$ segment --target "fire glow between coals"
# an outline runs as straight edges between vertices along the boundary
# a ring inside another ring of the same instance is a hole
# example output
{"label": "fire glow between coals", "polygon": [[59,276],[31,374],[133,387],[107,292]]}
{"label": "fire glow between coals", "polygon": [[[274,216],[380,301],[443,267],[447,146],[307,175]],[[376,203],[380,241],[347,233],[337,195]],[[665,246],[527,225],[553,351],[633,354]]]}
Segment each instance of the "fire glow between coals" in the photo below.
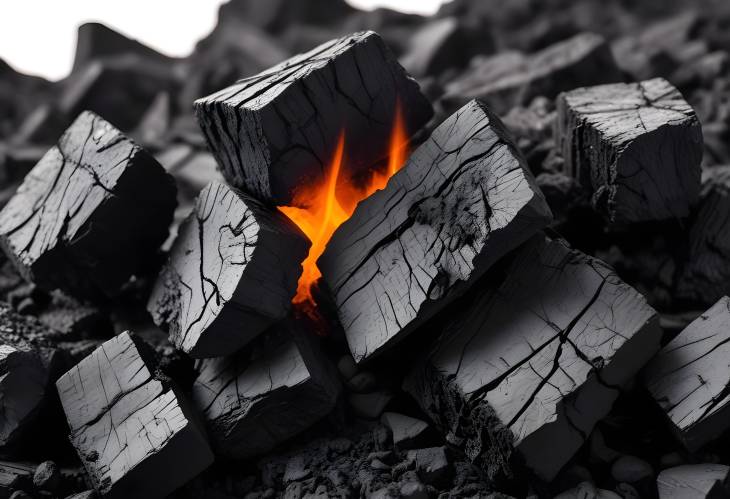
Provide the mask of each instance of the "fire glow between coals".
{"label": "fire glow between coals", "polygon": [[304,186],[295,193],[294,204],[305,207],[284,206],[278,208],[287,216],[305,233],[312,243],[308,256],[302,264],[303,270],[293,302],[306,310],[314,309],[312,288],[322,275],[316,263],[336,229],[351,216],[358,203],[376,191],[384,188],[389,178],[399,170],[405,162],[408,154],[408,134],[404,124],[400,104],[396,110],[389,146],[387,166],[381,171],[374,171],[369,181],[364,185],[357,185],[348,175],[344,174],[347,170],[341,167],[346,163],[346,134],[344,130],[340,134],[327,175],[323,182],[315,185]]}

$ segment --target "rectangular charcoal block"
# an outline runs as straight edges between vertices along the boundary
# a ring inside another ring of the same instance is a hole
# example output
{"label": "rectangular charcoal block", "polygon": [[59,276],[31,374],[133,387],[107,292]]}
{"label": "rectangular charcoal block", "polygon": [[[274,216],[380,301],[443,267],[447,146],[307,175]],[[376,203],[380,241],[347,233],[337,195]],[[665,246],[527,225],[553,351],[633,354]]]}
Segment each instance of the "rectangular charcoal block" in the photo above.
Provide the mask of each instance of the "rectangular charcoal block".
{"label": "rectangular charcoal block", "polygon": [[141,497],[162,498],[194,477],[212,463],[213,458],[203,430],[197,426],[194,414],[171,381],[158,375],[151,359],[154,354],[149,347],[132,334],[125,332],[106,342],[58,380],[57,387],[71,432],[70,438],[86,470],[92,484],[104,497],[113,498]]}
{"label": "rectangular charcoal block", "polygon": [[308,52],[294,57],[257,75],[243,79],[227,88],[195,102],[196,117],[229,183],[254,195],[259,199],[279,205],[291,205],[297,187],[304,184],[322,183],[341,131],[347,134],[347,167],[352,178],[369,171],[376,162],[386,157],[397,107],[401,106],[405,126],[409,133],[415,133],[432,116],[432,108],[413,79],[409,77],[377,34],[368,30],[328,42]]}
{"label": "rectangular charcoal block", "polygon": [[622,282],[606,264],[569,248],[565,243],[538,235],[521,247],[505,270],[506,279],[499,286],[486,286],[465,298],[465,308],[436,342],[432,350],[407,378],[404,387],[448,435],[449,441],[460,442],[468,457],[478,463],[493,477],[511,471],[510,460],[513,448],[521,454],[527,467],[544,480],[550,481],[581,446],[596,423],[608,413],[623,384],[630,380],[658,349],[661,334],[656,313],[634,289]]}
{"label": "rectangular charcoal block", "polygon": [[613,222],[637,222],[687,217],[699,194],[703,146],[701,126],[692,108],[675,88],[664,79],[657,78],[637,83],[602,85],[577,89],[561,94],[557,100],[557,132],[565,162],[564,170],[592,192],[592,204]]}
{"label": "rectangular charcoal block", "polygon": [[336,230],[318,261],[324,279],[331,290],[354,359],[358,362],[371,358],[395,344],[465,290],[496,261],[550,222],[551,213],[524,160],[499,119],[478,101],[472,101],[442,123],[389,181],[386,187],[360,203],[351,217]]}
{"label": "rectangular charcoal block", "polygon": [[16,193],[0,213],[0,245],[25,278],[46,289],[60,288],[73,295],[95,298],[99,293],[110,296],[117,294],[130,277],[152,258],[166,237],[175,207],[176,190],[174,181],[152,157],[102,118],[90,112],[83,112],[73,123],[54,146],[29,173]]}
{"label": "rectangular charcoal block", "polygon": [[193,387],[194,402],[205,418],[214,447],[219,454],[236,459],[247,458],[263,454],[289,438],[304,431],[332,410],[340,390],[337,374],[324,356],[310,331],[298,329],[286,323],[257,340],[255,349],[248,349],[229,357],[200,360],[198,366],[199,375]]}
{"label": "rectangular charcoal block", "polygon": [[730,298],[725,296],[689,325],[662,349],[647,367],[645,374],[645,384],[656,401],[666,413],[680,439],[690,451],[694,451],[720,435],[730,427],[730,395],[727,390],[730,385],[730,371],[727,360],[730,355]]}
{"label": "rectangular charcoal block", "polygon": [[287,218],[276,210],[267,207],[225,184],[212,181],[200,194],[192,212],[181,225],[168,259],[155,284],[148,302],[148,309],[155,323],[170,333],[170,342],[196,359],[231,355],[275,322],[286,317],[302,270],[301,263],[306,257],[310,244],[305,235]]}

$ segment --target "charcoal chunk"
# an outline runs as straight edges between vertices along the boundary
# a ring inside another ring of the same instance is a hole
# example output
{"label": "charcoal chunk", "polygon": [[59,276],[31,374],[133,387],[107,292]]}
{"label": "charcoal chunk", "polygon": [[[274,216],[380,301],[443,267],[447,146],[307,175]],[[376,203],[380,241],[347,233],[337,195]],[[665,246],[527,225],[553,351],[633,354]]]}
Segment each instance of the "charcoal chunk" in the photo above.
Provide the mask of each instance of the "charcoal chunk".
{"label": "charcoal chunk", "polygon": [[351,217],[336,230],[317,263],[331,291],[354,359],[358,362],[375,357],[403,338],[464,291],[497,260],[550,222],[551,213],[523,159],[499,120],[481,103],[473,101],[442,123],[390,180],[385,188],[360,203]]}
{"label": "charcoal chunk", "polygon": [[[512,108],[519,105],[527,105],[535,96],[556,97],[560,92],[581,86],[622,81],[622,76],[605,41],[601,36],[590,33],[582,33],[525,57],[508,52],[494,56],[497,60],[485,59],[446,86],[444,100],[450,109],[455,109],[470,99],[477,98],[485,101],[495,113],[504,114]],[[487,65],[489,69],[483,69],[481,65]]]}
{"label": "charcoal chunk", "polygon": [[62,354],[50,345],[54,333],[32,318],[18,315],[6,303],[0,303],[0,415],[0,448],[6,456],[24,450],[23,446],[33,443],[32,436],[45,421],[44,417],[48,412],[55,400],[53,383],[64,369],[65,364]]}
{"label": "charcoal chunk", "polygon": [[727,487],[727,483],[729,467],[721,464],[704,463],[702,464],[684,465],[664,470],[658,475],[657,484],[659,499],[724,499],[730,496]]}
{"label": "charcoal chunk", "polygon": [[246,190],[261,200],[282,205],[292,205],[296,189],[305,182],[314,184],[323,181],[329,160],[342,130],[346,133],[349,174],[354,177],[370,170],[376,162],[387,156],[389,142],[397,107],[401,106],[405,126],[410,133],[417,131],[432,115],[431,106],[419,90],[417,83],[408,76],[375,32],[362,32],[328,42],[307,53],[296,56],[258,75],[246,78],[227,88],[195,102],[196,115],[210,147],[222,168],[225,177],[234,186]]}
{"label": "charcoal chunk", "polygon": [[195,421],[196,416],[189,407],[179,391],[169,380],[158,375],[148,346],[132,334],[126,332],[106,342],[58,380],[57,386],[71,431],[70,439],[80,457],[92,484],[104,497],[115,498],[139,497],[162,498],[204,470],[213,460],[204,432]]}
{"label": "charcoal chunk", "polygon": [[340,390],[335,369],[329,364],[309,331],[278,325],[261,343],[254,353],[247,349],[234,356],[201,360],[197,366],[200,373],[193,387],[193,400],[205,418],[216,453],[232,458],[246,458],[263,454],[289,438],[305,430],[332,410]]}
{"label": "charcoal chunk", "polygon": [[726,360],[730,352],[730,300],[726,295],[698,318],[691,323],[661,350],[648,366],[645,375],[645,383],[655,400],[667,414],[678,436],[688,449],[694,451],[717,437],[730,427],[730,397],[728,390],[730,375]]}
{"label": "charcoal chunk", "polygon": [[202,191],[192,212],[181,226],[169,257],[155,284],[148,303],[148,309],[156,324],[169,331],[170,342],[193,357],[218,357],[232,354],[275,322],[284,318],[288,313],[301,271],[301,263],[306,257],[310,244],[306,237],[284,215],[261,204],[222,183],[213,182]]}
{"label": "charcoal chunk", "polygon": [[35,464],[17,462],[13,462],[0,460],[0,498],[5,499],[10,498],[14,491],[23,490],[31,490],[33,485],[33,476],[36,468]]}
{"label": "charcoal chunk", "polygon": [[680,275],[677,287],[677,293],[679,297],[708,305],[713,303],[726,294],[730,294],[730,221],[726,215],[730,210],[730,166],[718,166],[704,170],[702,176],[702,185],[700,193],[700,204],[689,232],[689,250]]}
{"label": "charcoal chunk", "polygon": [[565,171],[576,178],[585,187],[592,190],[592,205],[614,222],[637,222],[686,217],[697,200],[700,188],[701,162],[703,152],[701,126],[693,110],[676,89],[665,80],[659,78],[637,83],[604,85],[573,90],[558,97],[557,129],[565,162]]}
{"label": "charcoal chunk", "polygon": [[42,288],[51,290],[58,288],[81,297],[98,298],[98,293],[113,297],[133,274],[150,258],[165,239],[175,206],[175,182],[151,156],[128,139],[106,121],[90,112],[84,112],[78,118],[26,177],[22,185],[0,213],[0,245],[24,277]]}
{"label": "charcoal chunk", "polygon": [[447,327],[431,351],[406,379],[404,387],[448,436],[449,441],[459,442],[469,458],[479,464],[493,478],[512,471],[509,461],[513,448],[521,454],[526,465],[538,476],[549,481],[583,444],[595,424],[608,413],[623,384],[630,380],[659,347],[661,334],[656,313],[636,291],[621,281],[607,265],[568,247],[564,242],[537,235],[521,248],[505,271],[507,278],[498,286],[485,286],[468,297],[470,302],[457,320]]}
{"label": "charcoal chunk", "polygon": [[78,27],[76,48],[72,71],[76,71],[93,60],[125,54],[136,54],[144,58],[164,62],[171,62],[171,59],[135,40],[129,38],[99,22],[85,22]]}

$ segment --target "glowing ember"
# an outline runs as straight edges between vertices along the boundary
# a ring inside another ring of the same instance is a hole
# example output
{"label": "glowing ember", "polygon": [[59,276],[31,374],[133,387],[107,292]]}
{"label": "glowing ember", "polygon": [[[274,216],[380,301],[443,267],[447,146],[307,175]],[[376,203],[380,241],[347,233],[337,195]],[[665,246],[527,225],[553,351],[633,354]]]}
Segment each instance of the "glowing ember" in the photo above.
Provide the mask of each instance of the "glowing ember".
{"label": "glowing ember", "polygon": [[389,178],[403,166],[407,157],[408,136],[403,122],[400,106],[397,106],[390,142],[387,170],[374,172],[369,182],[363,186],[357,186],[352,180],[341,174],[346,142],[344,130],[340,135],[328,174],[323,183],[317,185],[305,186],[297,191],[294,198],[295,203],[306,208],[284,207],[278,208],[287,216],[308,236],[312,243],[308,257],[303,261],[303,272],[299,280],[297,292],[293,302],[310,310],[314,304],[311,289],[322,274],[315,263],[325,249],[327,243],[336,229],[351,216],[358,202],[385,187]]}

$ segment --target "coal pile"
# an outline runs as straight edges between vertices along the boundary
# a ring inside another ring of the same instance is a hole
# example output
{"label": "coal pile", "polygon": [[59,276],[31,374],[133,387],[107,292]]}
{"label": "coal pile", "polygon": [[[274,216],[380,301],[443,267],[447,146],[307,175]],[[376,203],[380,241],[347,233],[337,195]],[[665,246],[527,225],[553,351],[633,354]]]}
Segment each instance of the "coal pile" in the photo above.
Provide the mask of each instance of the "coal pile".
{"label": "coal pile", "polygon": [[383,9],[362,12],[340,0],[231,0],[220,8],[218,26],[185,58],[170,58],[97,22],[80,26],[72,74],[57,83],[21,74],[0,62],[0,498],[408,498],[483,498],[639,499],[730,498],[730,79],[730,6],[720,0],[631,4],[617,0],[507,2],[454,0],[430,18]]}

